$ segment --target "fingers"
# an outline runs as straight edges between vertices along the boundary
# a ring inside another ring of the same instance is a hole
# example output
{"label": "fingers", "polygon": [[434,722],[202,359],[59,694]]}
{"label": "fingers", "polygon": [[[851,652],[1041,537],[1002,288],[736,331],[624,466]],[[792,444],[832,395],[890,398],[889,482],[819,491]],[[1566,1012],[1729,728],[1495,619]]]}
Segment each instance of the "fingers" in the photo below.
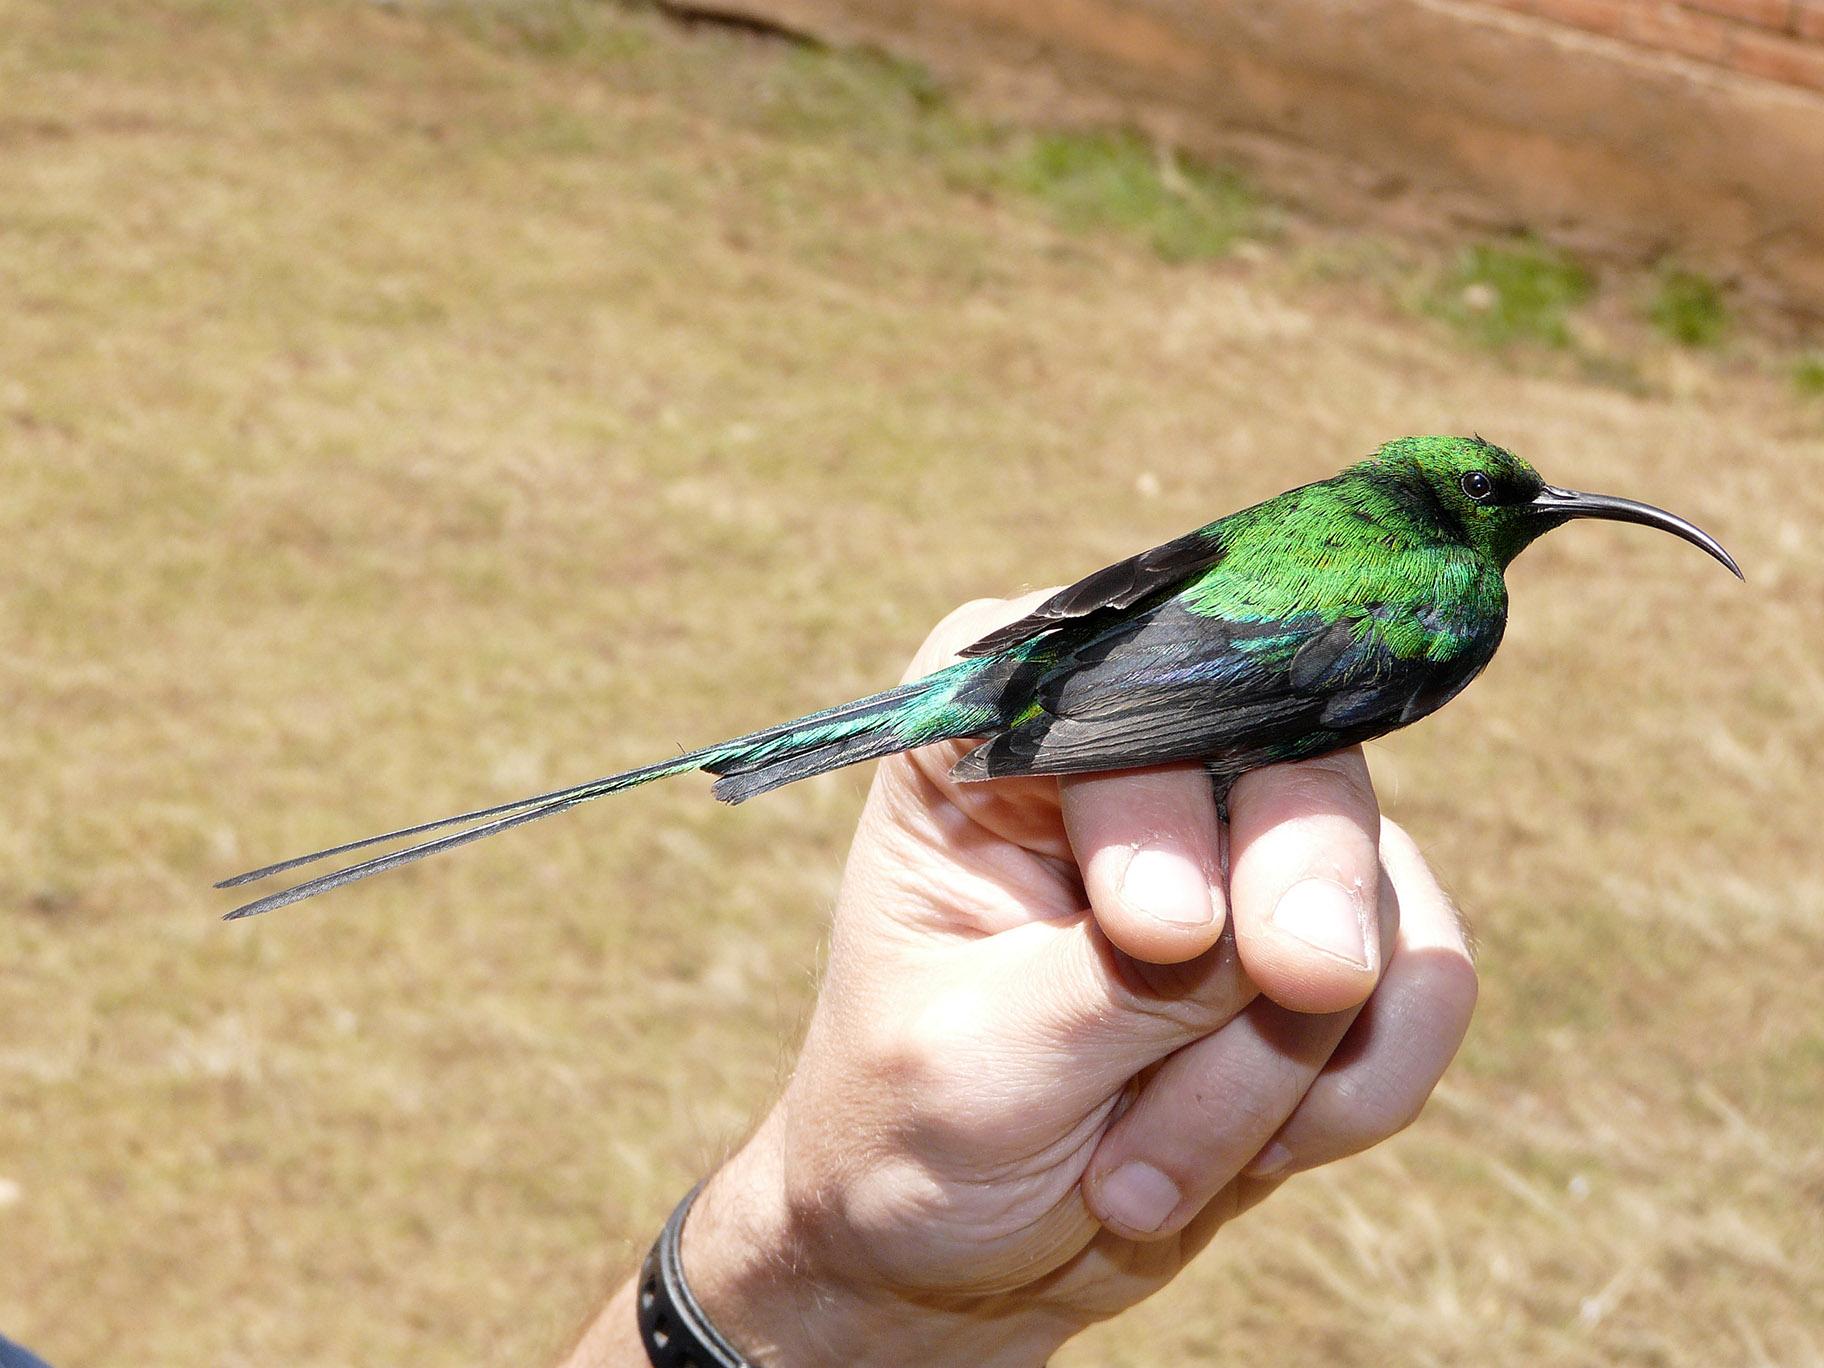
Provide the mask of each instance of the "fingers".
{"label": "fingers", "polygon": [[1219,823],[1211,783],[1200,767],[1178,767],[1067,778],[1059,783],[1063,818],[1091,906],[1102,931],[1120,951],[1153,964],[1172,964],[1190,960],[1213,946],[1222,932],[1227,909],[1221,868]]}
{"label": "fingers", "polygon": [[1245,967],[1262,992],[1289,1009],[1313,1013],[1337,1012],[1364,1001],[1382,969],[1377,914],[1379,812],[1362,752],[1356,747],[1314,760],[1277,765],[1243,775],[1230,794],[1231,898],[1236,937]]}
{"label": "fingers", "polygon": [[[1085,1172],[1084,1193],[1090,1208],[1107,1227],[1133,1239],[1152,1239],[1178,1233],[1227,1187],[1284,1126],[1351,1027],[1358,1008],[1325,1014],[1296,1013],[1266,998],[1258,998],[1222,1029],[1175,1052],[1147,1080],[1131,1106],[1109,1130]],[[1374,928],[1375,939],[1393,936],[1391,896],[1378,902],[1389,912],[1388,924]]]}
{"label": "fingers", "polygon": [[1275,1178],[1362,1151],[1398,1132],[1414,1119],[1442,1076],[1465,1036],[1477,996],[1477,980],[1461,921],[1409,837],[1390,822],[1383,828],[1382,856],[1400,907],[1400,930],[1383,979],[1338,1050],[1285,1126],[1249,1167],[1250,1177]]}
{"label": "fingers", "polygon": [[1154,1239],[1180,1230],[1266,1145],[1298,1103],[1349,1026],[1353,1011],[1318,1016],[1291,1012],[1266,999],[1259,999],[1218,1033],[1169,1057],[1145,1086],[1131,1108],[1111,1130],[1085,1176],[1084,1189],[1089,1208],[1105,1226],[1131,1239]]}
{"label": "fingers", "polygon": [[1382,831],[1378,906],[1387,964],[1384,975],[1365,1007],[1319,1016],[1301,1016],[1262,998],[1216,1033],[1177,1052],[1152,1074],[1132,1104],[1108,1132],[1087,1169],[1083,1190],[1089,1207],[1109,1228],[1129,1238],[1149,1239],[1198,1230],[1214,1207],[1231,1216],[1238,1201],[1255,1201],[1287,1176],[1366,1149],[1398,1132],[1416,1116],[1462,1042],[1476,998],[1476,978],[1460,920],[1411,840],[1389,822]]}
{"label": "fingers", "polygon": [[[1130,1081],[1186,1045],[1222,1028],[1259,997],[1243,972],[1232,940],[1226,936],[1208,953],[1176,966],[1148,966],[1118,952],[1090,915],[1071,918],[1037,921],[973,942],[968,949],[972,980],[958,991],[936,992],[917,984],[907,986],[918,998],[916,1035],[941,1059],[983,1061],[988,1045],[1001,1061],[991,1080],[976,1066],[968,1081],[973,1091],[992,1095],[1008,1126],[1017,1126],[1022,1109],[1064,1107],[1085,1114],[1119,1094]],[[1021,1079],[1029,1080],[1044,1096],[1015,1097]],[[1284,1118],[1283,1112],[1242,1159],[1251,1156]]]}

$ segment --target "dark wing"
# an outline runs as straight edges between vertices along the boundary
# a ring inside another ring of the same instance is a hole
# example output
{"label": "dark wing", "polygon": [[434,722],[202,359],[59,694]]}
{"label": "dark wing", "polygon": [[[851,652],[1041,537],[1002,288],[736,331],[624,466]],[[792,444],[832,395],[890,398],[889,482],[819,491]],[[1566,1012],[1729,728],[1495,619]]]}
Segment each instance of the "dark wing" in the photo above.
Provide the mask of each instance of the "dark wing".
{"label": "dark wing", "polygon": [[1459,649],[1443,660],[1395,655],[1366,612],[1324,621],[1315,613],[1287,619],[1238,622],[1197,614],[1174,597],[1110,629],[1060,661],[1035,687],[1035,706],[1020,724],[967,754],[952,771],[961,780],[1037,774],[1082,773],[1196,759],[1230,776],[1273,762],[1316,756],[1383,734],[1435,710],[1469,682],[1493,654],[1500,632],[1465,632]]}
{"label": "dark wing", "polygon": [[1212,524],[1097,571],[1051,596],[1026,616],[981,638],[960,652],[965,658],[994,654],[1065,623],[1106,609],[1123,610],[1216,564],[1222,556],[1222,543]]}

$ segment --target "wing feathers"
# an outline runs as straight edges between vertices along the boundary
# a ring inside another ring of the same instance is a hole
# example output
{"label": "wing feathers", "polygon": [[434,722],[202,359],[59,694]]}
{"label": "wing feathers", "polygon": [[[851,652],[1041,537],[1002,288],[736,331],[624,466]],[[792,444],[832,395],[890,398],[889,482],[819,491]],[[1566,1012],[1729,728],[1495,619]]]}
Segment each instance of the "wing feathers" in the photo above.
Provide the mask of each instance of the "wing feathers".
{"label": "wing feathers", "polygon": [[1389,731],[1440,705],[1479,671],[1493,651],[1492,641],[1477,641],[1449,660],[1396,655],[1371,619],[1385,614],[1348,614],[1325,623],[1314,614],[1279,620],[1223,621],[1192,612],[1179,600],[1169,598],[1066,654],[1037,685],[1038,713],[967,754],[952,771],[958,781],[1036,774],[1066,774],[1194,760],[1232,776],[1263,764],[1321,754]]}
{"label": "wing feathers", "polygon": [[1355,644],[1356,619],[1338,618],[1328,626],[1309,637],[1292,655],[1286,681],[1295,692],[1306,693],[1320,687],[1339,661]]}
{"label": "wing feathers", "polygon": [[965,657],[995,654],[1066,622],[1103,610],[1128,608],[1156,592],[1164,590],[1217,563],[1222,554],[1222,544],[1213,529],[1205,527],[1097,571],[1053,595],[1026,616],[979,639],[959,653]]}

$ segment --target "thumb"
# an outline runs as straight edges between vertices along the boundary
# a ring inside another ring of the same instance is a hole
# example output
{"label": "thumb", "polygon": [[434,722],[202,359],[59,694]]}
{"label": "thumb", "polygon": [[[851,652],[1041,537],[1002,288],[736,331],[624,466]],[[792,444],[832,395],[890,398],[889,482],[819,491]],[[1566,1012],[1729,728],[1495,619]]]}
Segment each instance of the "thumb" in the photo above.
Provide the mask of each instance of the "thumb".
{"label": "thumb", "polygon": [[1259,992],[1243,971],[1232,933],[1225,931],[1214,947],[1194,959],[1166,966],[1131,958],[1112,943],[1089,912],[1066,918],[1034,921],[990,936],[970,947],[978,959],[971,1032],[1012,1048],[1015,1057],[1043,1061],[1048,1102],[1093,1107],[1142,1071],[1191,1042],[1213,1032],[1242,1012]]}

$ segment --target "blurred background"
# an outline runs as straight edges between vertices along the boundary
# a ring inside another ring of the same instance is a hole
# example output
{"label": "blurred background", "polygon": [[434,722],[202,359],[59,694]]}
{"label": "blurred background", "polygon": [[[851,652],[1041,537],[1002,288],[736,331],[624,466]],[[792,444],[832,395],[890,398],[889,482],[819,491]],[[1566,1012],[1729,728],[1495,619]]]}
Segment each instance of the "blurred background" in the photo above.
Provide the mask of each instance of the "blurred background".
{"label": "blurred background", "polygon": [[812,997],[830,898],[868,773],[844,771],[730,812],[693,775],[265,919],[224,927],[212,880],[269,858],[624,767],[882,686],[955,602],[1066,580],[1414,432],[1480,430],[1567,484],[1650,499],[1701,522],[1741,558],[1746,587],[1670,537],[1589,524],[1546,541],[1515,568],[1509,642],[1485,679],[1440,717],[1371,749],[1386,808],[1414,832],[1478,927],[1485,992],[1465,1054],[1418,1125],[1381,1151],[1301,1180],[1230,1230],[1164,1295],[1067,1349],[1058,1365],[1824,1363],[1824,866],[1815,796],[1824,750],[1824,260],[1813,185],[1824,171],[1824,10],[1808,0],[1282,3],[730,0],[715,14],[598,0],[370,4],[343,0],[0,0],[0,781],[0,1327],[61,1366],[547,1362],[672,1206],[772,1099]]}

